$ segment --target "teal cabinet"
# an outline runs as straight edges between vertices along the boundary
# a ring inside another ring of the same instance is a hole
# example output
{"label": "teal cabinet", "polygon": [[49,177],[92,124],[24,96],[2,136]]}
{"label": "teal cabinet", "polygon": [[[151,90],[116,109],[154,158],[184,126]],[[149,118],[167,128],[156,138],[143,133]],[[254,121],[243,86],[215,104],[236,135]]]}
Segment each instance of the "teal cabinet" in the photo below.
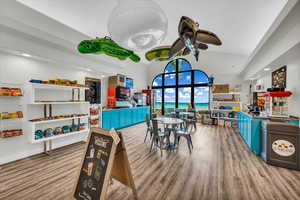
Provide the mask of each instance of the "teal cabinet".
{"label": "teal cabinet", "polygon": [[[242,112],[238,112],[238,127],[239,133],[244,140],[248,146],[256,155],[261,155],[262,139],[261,121],[266,120],[269,118],[258,117],[254,117],[246,113]],[[291,120],[283,120],[295,124],[299,124],[299,121]]]}
{"label": "teal cabinet", "polygon": [[261,121],[264,119],[258,118],[253,118],[252,116],[242,112],[239,112],[238,115],[238,126],[239,132],[241,136],[244,140],[248,146],[256,155],[260,155],[261,151]]}
{"label": "teal cabinet", "polygon": [[110,120],[103,120],[104,119],[110,119],[110,116],[111,112],[103,111],[102,113],[102,127],[106,129],[110,129]]}
{"label": "teal cabinet", "polygon": [[102,113],[102,127],[105,129],[110,129],[115,128],[113,129],[118,129],[130,126],[135,124],[140,123],[145,121],[145,115],[148,114],[150,115],[150,107],[138,107],[136,108],[126,108],[122,109],[104,110]]}

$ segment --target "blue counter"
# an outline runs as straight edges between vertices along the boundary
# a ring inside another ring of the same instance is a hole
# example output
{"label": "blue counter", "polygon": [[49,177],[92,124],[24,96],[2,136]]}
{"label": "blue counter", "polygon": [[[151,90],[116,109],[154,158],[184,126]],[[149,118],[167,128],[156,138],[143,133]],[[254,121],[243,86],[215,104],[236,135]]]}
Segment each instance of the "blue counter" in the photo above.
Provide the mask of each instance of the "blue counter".
{"label": "blue counter", "polygon": [[110,129],[114,128],[115,129],[119,129],[137,124],[145,121],[145,115],[148,114],[150,115],[150,107],[137,107],[135,108],[126,108],[118,109],[106,110],[102,111],[102,127],[105,129]]}
{"label": "blue counter", "polygon": [[[253,116],[244,112],[238,112],[238,129],[240,134],[248,146],[256,155],[261,155],[262,137],[261,122],[264,120],[270,119],[271,118],[263,117],[259,117]],[[299,120],[295,120],[287,119],[282,121],[287,121],[294,124],[299,124]]]}

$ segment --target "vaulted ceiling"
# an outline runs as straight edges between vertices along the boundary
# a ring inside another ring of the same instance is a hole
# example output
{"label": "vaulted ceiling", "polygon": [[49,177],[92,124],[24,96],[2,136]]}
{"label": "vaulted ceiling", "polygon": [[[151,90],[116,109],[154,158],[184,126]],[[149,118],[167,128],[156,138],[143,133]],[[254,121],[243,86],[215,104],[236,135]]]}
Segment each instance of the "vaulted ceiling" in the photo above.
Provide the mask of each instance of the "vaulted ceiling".
{"label": "vaulted ceiling", "polygon": [[[261,40],[283,8],[288,0],[221,0],[192,0],[186,1],[172,0],[154,0],[162,9],[165,13],[168,19],[168,31],[167,36],[163,44],[172,44],[174,40],[178,37],[177,28],[180,17],[184,15],[188,16],[199,22],[201,28],[215,32],[222,40],[224,44],[220,47],[210,47],[208,51],[216,51],[226,53],[249,56]],[[55,0],[19,0],[19,1],[32,8],[72,28],[91,37],[100,37],[108,35],[107,26],[108,18],[113,8],[118,4],[118,0]]]}

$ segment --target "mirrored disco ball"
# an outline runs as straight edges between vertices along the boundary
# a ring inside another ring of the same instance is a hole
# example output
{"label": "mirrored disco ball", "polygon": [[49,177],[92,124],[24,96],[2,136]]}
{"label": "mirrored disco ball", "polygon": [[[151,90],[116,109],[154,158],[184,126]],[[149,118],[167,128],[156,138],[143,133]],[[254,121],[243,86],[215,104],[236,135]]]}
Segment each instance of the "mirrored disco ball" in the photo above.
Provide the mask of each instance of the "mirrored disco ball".
{"label": "mirrored disco ball", "polygon": [[122,46],[129,49],[137,51],[144,51],[156,46],[161,43],[164,39],[166,35],[168,26],[168,22],[166,16],[163,11],[156,3],[151,0],[118,0],[118,5],[114,9],[111,14],[108,21],[108,30],[112,39],[114,40]]}

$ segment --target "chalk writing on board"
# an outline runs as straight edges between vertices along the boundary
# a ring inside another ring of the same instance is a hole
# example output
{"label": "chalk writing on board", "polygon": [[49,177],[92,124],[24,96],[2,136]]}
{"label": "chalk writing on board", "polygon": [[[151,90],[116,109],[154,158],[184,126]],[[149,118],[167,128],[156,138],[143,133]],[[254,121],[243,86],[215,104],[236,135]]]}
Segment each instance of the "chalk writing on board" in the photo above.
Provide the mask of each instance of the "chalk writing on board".
{"label": "chalk writing on board", "polygon": [[95,144],[103,148],[107,148],[107,145],[110,141],[101,137],[99,137],[95,136]]}

